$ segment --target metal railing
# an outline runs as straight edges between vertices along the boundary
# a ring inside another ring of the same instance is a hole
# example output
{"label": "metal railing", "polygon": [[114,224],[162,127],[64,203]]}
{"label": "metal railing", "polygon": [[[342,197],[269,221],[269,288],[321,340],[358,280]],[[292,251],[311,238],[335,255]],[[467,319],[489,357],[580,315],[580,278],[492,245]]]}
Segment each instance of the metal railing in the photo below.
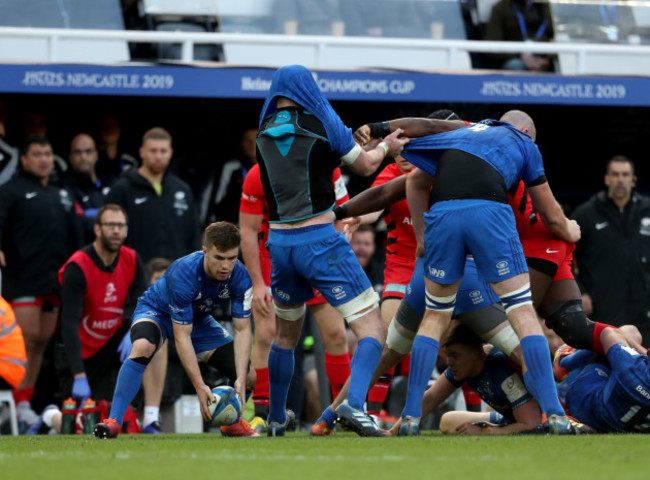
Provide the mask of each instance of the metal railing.
{"label": "metal railing", "polygon": [[[437,65],[437,69],[451,69],[458,68],[460,57],[465,57],[470,53],[506,53],[527,52],[539,54],[571,55],[575,61],[575,71],[561,73],[599,73],[587,70],[588,59],[604,55],[624,59],[650,59],[650,46],[571,43],[545,43],[428,39],[410,39],[292,35],[220,33],[167,32],[117,30],[51,29],[0,27],[0,41],[7,39],[19,40],[40,39],[47,43],[46,55],[43,61],[55,63],[60,61],[60,51],[65,41],[119,41],[141,43],[177,43],[181,45],[181,62],[193,62],[193,48],[195,44],[208,44],[230,46],[312,48],[311,62],[302,62],[311,68],[337,68],[330,61],[324,61],[328,50],[336,48],[339,53],[343,49],[350,50],[350,55],[362,59],[364,50],[388,50],[402,52],[439,52],[446,60]],[[269,66],[269,59],[260,65],[260,57],[230,58],[225,59],[230,64],[253,66]],[[393,68],[388,55],[385,64],[372,64],[378,68]],[[82,63],[103,63],[100,54],[95,61]],[[278,58],[277,66],[288,63]],[[622,64],[619,69],[624,73],[628,69]],[[0,61],[8,59],[3,57],[0,50]],[[9,61],[16,61],[16,57],[10,57]],[[641,73],[650,75],[650,71]],[[426,66],[419,68],[426,70]]]}

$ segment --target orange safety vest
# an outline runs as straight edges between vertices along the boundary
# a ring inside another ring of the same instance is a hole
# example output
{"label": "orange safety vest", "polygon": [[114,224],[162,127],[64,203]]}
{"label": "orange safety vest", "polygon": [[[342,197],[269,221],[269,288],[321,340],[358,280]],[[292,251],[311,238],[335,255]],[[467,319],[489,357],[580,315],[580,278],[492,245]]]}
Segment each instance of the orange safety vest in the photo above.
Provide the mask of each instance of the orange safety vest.
{"label": "orange safety vest", "polygon": [[10,305],[0,295],[0,375],[4,380],[15,388],[19,385],[25,374],[27,359],[23,335],[20,326],[16,323],[14,313]]}

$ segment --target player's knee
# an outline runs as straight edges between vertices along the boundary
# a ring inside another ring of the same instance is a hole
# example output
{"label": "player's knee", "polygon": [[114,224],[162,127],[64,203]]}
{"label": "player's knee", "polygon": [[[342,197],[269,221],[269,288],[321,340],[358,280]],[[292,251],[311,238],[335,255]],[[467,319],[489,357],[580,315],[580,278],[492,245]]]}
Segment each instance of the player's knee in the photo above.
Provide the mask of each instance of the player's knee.
{"label": "player's knee", "polygon": [[404,355],[408,354],[411,350],[413,342],[413,338],[410,338],[403,334],[402,329],[399,328],[396,321],[394,321],[389,324],[386,341],[386,346],[390,349],[400,354]]}
{"label": "player's knee", "polygon": [[523,286],[511,292],[505,294],[500,297],[501,301],[506,313],[507,314],[516,309],[526,305],[533,305],[530,287],[530,283],[526,282]]}
{"label": "player's knee", "polygon": [[282,319],[288,321],[297,321],[301,319],[304,315],[306,311],[306,307],[304,303],[297,307],[281,307],[276,303],[274,301],[274,305],[275,311],[277,316]]}
{"label": "player's knee", "polygon": [[546,317],[545,321],[547,326],[560,336],[564,341],[575,348],[584,349],[592,349],[595,323],[587,317],[582,308],[581,300],[577,299],[563,302],[554,312]]}
{"label": "player's knee", "polygon": [[486,341],[507,355],[510,356],[517,347],[519,346],[520,342],[518,337],[512,326],[506,324],[506,326]]}
{"label": "player's knee", "polygon": [[270,321],[266,318],[258,322],[258,318],[256,315],[254,318],[255,329],[254,330],[254,339],[256,344],[270,348],[272,342],[276,332],[275,323],[275,318]]}
{"label": "player's knee", "polygon": [[325,348],[327,351],[334,350],[339,350],[347,345],[347,337],[343,323],[339,323],[341,328],[331,329],[328,331],[321,331],[322,340]]}
{"label": "player's knee", "polygon": [[[369,288],[353,299],[345,303],[335,307],[344,318],[348,324],[363,317],[379,307],[379,295],[371,288]],[[385,325],[384,327],[384,338],[385,336]]]}
{"label": "player's knee", "polygon": [[133,361],[144,365],[148,365],[153,357],[160,343],[161,337],[161,333],[158,325],[153,322],[145,321],[135,323],[131,328],[130,333],[132,344],[132,349],[130,357]]}
{"label": "player's knee", "polygon": [[456,302],[456,294],[448,296],[436,296],[431,294],[427,291],[425,294],[425,304],[427,310],[433,310],[439,312],[451,312],[454,310]]}
{"label": "player's knee", "polygon": [[440,420],[439,430],[443,434],[455,434],[455,424],[451,420],[451,416],[448,411],[447,413],[443,414]]}

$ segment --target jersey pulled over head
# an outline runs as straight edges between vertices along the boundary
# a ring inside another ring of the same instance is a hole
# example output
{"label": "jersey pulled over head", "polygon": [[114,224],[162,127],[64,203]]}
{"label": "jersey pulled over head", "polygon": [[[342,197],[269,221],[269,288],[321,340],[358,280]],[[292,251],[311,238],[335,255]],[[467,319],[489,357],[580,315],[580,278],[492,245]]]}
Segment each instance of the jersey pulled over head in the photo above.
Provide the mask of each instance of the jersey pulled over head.
{"label": "jersey pulled over head", "polygon": [[347,153],[353,148],[354,144],[350,129],[345,126],[331,106],[327,99],[321,93],[313,74],[306,68],[300,65],[290,65],[278,69],[274,74],[271,86],[260,115],[259,125],[260,129],[266,118],[277,110],[277,97],[285,97],[297,103],[315,116],[323,123],[333,150],[341,157]]}

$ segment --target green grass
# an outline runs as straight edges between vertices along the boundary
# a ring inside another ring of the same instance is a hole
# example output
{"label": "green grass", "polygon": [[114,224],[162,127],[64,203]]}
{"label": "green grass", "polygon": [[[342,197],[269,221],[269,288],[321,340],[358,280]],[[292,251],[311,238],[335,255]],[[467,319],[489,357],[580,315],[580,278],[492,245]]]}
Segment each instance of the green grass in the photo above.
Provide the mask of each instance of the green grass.
{"label": "green grass", "polygon": [[298,478],[340,480],[345,479],[366,480],[389,479],[395,480],[428,479],[513,479],[526,480],[536,478],[571,479],[626,479],[647,478],[650,464],[647,437],[639,435],[597,435],[577,437],[520,436],[514,437],[447,437],[428,432],[417,438],[361,438],[348,432],[327,438],[311,438],[305,433],[293,433],[284,438],[222,438],[219,434],[175,435],[122,435],[116,440],[98,440],[90,436],[64,436],[0,437],[0,476],[4,479],[106,479],[110,480],[168,478],[177,480],[222,479],[240,479],[281,480]]}

